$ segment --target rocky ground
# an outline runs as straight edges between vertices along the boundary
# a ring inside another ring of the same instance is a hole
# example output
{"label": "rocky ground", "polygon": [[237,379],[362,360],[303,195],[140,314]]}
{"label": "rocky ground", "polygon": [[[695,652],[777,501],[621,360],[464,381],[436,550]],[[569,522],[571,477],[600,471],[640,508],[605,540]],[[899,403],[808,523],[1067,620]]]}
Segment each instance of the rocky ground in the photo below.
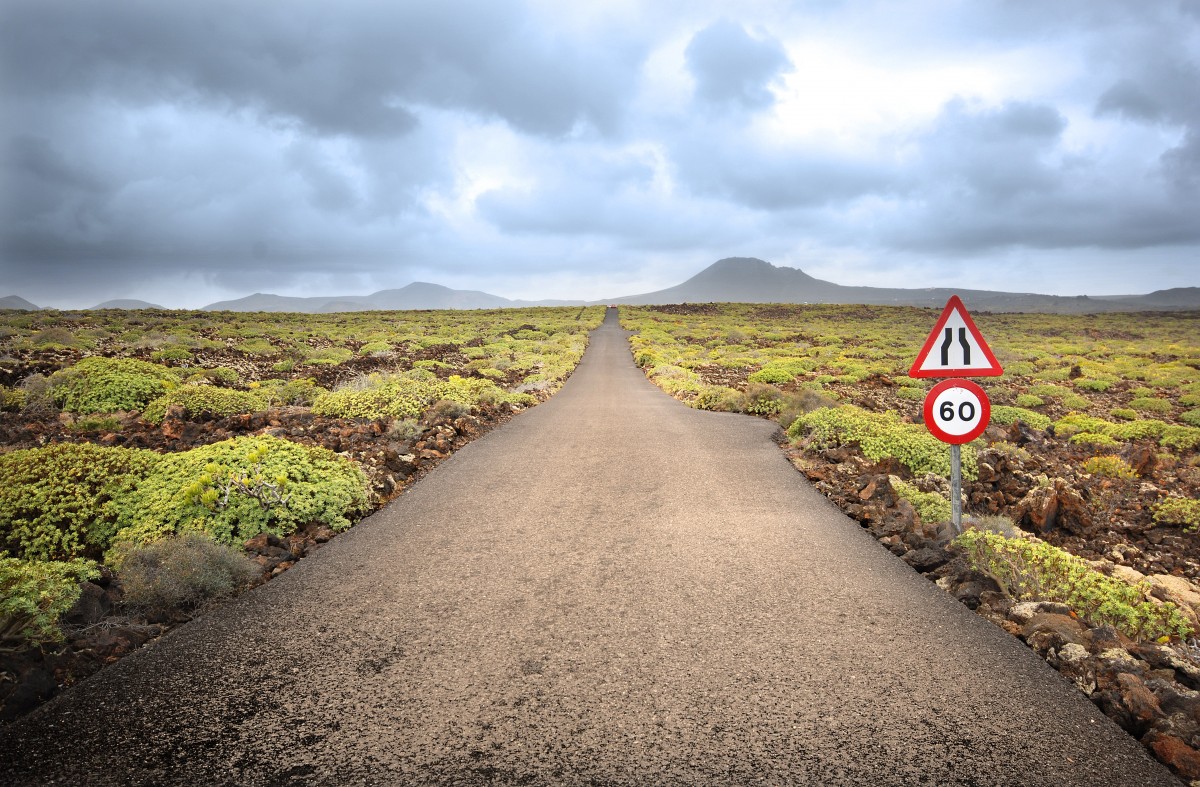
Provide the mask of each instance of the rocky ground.
{"label": "rocky ground", "polygon": [[[849,446],[810,452],[801,446],[784,445],[791,462],[825,494],[896,555],[972,609],[1024,641],[1096,703],[1113,720],[1144,743],[1155,756],[1185,780],[1200,784],[1200,651],[1195,640],[1185,643],[1135,642],[1109,626],[1090,627],[1063,604],[1012,599],[990,576],[971,569],[962,553],[952,546],[949,525],[932,526],[922,523],[912,505],[893,491],[891,478],[901,477],[930,492],[945,482],[931,478],[915,479],[896,461],[874,463]],[[1200,590],[1187,577],[1195,577],[1195,537],[1176,528],[1120,528],[1115,514],[1096,515],[1093,500],[1110,492],[1101,481],[1075,487],[1058,478],[1048,486],[1038,483],[1032,474],[1052,451],[1045,446],[1046,435],[1016,426],[988,431],[995,447],[981,453],[981,479],[963,484],[969,511],[1004,511],[1023,528],[1090,558],[1097,569],[1133,581],[1148,580],[1157,598],[1176,603],[1194,623],[1200,620]],[[1139,510],[1156,496],[1145,489],[1111,507],[1117,511]],[[1011,443],[1026,445],[1029,455],[1013,453]],[[1147,448],[1135,446],[1127,451],[1133,460]]]}

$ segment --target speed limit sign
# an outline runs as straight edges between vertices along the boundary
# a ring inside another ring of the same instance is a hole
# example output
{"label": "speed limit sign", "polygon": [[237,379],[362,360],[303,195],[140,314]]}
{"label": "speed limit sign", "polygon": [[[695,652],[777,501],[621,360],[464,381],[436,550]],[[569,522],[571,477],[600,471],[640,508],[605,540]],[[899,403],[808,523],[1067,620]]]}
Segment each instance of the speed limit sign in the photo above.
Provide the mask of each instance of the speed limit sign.
{"label": "speed limit sign", "polygon": [[985,431],[990,419],[990,401],[982,388],[973,382],[965,380],[946,380],[933,387],[926,396],[923,409],[925,423],[930,432],[941,441],[954,445],[965,444],[978,437]]}

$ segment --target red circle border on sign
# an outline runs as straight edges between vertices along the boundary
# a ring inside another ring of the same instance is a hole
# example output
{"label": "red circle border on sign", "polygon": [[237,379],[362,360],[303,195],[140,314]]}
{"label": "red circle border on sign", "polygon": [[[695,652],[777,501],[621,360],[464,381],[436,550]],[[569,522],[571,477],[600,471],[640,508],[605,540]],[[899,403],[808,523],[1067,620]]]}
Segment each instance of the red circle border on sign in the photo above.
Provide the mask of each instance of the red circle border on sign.
{"label": "red circle border on sign", "polygon": [[[974,382],[967,380],[946,380],[934,386],[928,393],[923,403],[923,414],[926,427],[938,440],[951,444],[966,444],[983,434],[990,422],[990,400],[984,390]],[[946,432],[937,425],[933,412],[934,402],[940,394],[951,388],[964,388],[974,394],[980,402],[981,413],[979,423],[970,431],[961,435],[954,435]]]}

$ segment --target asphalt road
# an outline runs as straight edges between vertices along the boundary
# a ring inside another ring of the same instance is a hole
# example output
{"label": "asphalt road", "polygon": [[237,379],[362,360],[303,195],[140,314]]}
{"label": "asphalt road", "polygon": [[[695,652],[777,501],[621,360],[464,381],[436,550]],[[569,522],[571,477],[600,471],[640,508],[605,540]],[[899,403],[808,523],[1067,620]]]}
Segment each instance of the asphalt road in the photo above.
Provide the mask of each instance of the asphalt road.
{"label": "asphalt road", "polygon": [[1032,652],[919,577],[829,504],[784,459],[765,420],[690,410],[655,389],[632,364],[625,336],[610,314],[571,380],[556,397],[463,449],[397,500],[283,575],[126,658],[0,733],[0,785],[69,784],[842,785],[1178,785],[1171,775]]}

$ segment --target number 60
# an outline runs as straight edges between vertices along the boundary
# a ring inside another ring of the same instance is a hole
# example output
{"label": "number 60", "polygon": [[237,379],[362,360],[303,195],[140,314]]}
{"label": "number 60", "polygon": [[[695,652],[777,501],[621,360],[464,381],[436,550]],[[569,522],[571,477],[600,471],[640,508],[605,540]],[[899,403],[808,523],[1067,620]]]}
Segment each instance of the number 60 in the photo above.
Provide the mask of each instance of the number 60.
{"label": "number 60", "polygon": [[[976,406],[971,402],[965,401],[960,403],[957,410],[957,414],[960,420],[967,422],[974,420],[976,413]],[[943,402],[939,408],[939,416],[942,421],[949,422],[954,420],[955,416],[955,409],[952,402]]]}

